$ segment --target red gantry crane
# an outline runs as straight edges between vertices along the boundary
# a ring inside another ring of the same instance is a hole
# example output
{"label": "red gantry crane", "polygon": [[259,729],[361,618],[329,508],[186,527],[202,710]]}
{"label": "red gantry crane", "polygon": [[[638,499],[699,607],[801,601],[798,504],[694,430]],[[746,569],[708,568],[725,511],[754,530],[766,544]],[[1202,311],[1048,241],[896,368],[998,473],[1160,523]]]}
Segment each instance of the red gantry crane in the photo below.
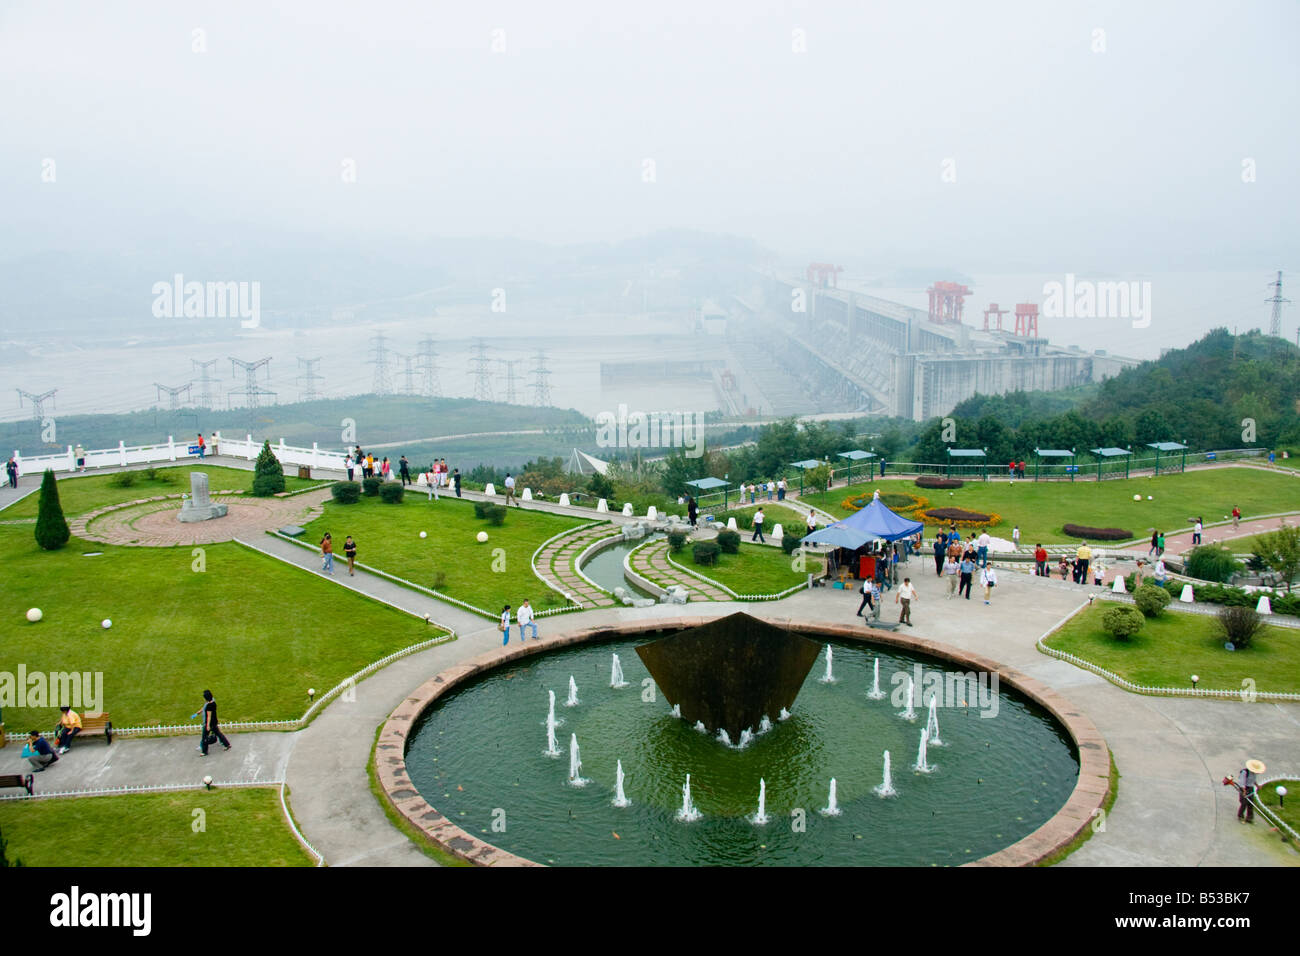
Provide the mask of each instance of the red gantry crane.
{"label": "red gantry crane", "polygon": [[961,324],[964,297],[971,294],[971,289],[961,284],[948,281],[938,281],[928,289],[929,297],[929,319],[933,322],[943,324]]}

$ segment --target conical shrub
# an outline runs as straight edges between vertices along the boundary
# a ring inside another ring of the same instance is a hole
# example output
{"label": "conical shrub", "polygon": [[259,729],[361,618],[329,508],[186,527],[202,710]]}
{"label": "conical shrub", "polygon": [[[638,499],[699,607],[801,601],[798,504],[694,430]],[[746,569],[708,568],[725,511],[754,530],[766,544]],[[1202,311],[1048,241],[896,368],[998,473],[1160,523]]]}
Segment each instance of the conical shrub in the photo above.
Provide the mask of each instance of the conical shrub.
{"label": "conical shrub", "polygon": [[266,440],[256,461],[252,492],[256,496],[271,496],[285,490],[285,480],[281,464],[271,450],[269,440]]}
{"label": "conical shrub", "polygon": [[47,469],[44,473],[40,494],[37,520],[35,528],[35,537],[39,546],[46,550],[55,550],[64,546],[70,538],[70,531],[60,503],[55,476],[52,470]]}

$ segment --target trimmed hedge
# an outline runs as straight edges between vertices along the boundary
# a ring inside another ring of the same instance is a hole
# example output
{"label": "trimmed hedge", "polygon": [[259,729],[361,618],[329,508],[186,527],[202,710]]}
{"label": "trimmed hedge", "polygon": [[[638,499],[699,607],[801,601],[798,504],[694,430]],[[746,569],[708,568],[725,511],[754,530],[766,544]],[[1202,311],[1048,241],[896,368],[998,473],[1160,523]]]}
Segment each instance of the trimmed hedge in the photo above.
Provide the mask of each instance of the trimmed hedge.
{"label": "trimmed hedge", "polygon": [[726,529],[719,532],[716,540],[719,547],[722,552],[730,554],[737,554],[741,543],[741,538],[740,533]]}
{"label": "trimmed hedge", "polygon": [[948,490],[960,488],[964,485],[964,481],[959,479],[953,479],[934,476],[923,475],[915,479],[914,483],[917,487],[933,489],[944,489]]}
{"label": "trimmed hedge", "polygon": [[781,546],[784,553],[788,555],[792,554],[794,550],[798,548],[802,541],[802,537],[790,535],[785,535],[781,541]]}
{"label": "trimmed hedge", "polygon": [[379,490],[383,482],[381,478],[372,476],[363,479],[362,483],[364,496],[373,497],[379,495]]}
{"label": "trimmed hedge", "polygon": [[1104,541],[1126,541],[1134,538],[1132,531],[1127,529],[1113,528],[1098,528],[1066,523],[1062,529],[1067,536],[1083,539],[1090,539]]}
{"label": "trimmed hedge", "polygon": [[[1261,594],[1260,592],[1248,593],[1240,588],[1215,584],[1194,584],[1193,589],[1194,600],[1199,603],[1219,604],[1228,606],[1255,607]],[[1270,594],[1264,591],[1264,596],[1268,596],[1274,613],[1300,616],[1300,592],[1289,594]],[[1180,596],[1184,582],[1169,579],[1163,586],[1173,599]],[[1126,586],[1132,593],[1135,576],[1131,574],[1126,577]],[[1149,583],[1156,587],[1149,577],[1144,584]]]}
{"label": "trimmed hedge", "polygon": [[1134,634],[1141,630],[1145,620],[1141,612],[1135,608],[1125,605],[1120,605],[1106,610],[1103,615],[1102,622],[1103,628],[1119,640],[1125,641]]}
{"label": "trimmed hedge", "polygon": [[994,516],[955,507],[930,508],[925,512],[925,516],[932,519],[974,522],[990,522]]}
{"label": "trimmed hedge", "polygon": [[[43,475],[38,506],[38,515],[34,531],[36,541],[43,550],[56,550],[64,546],[70,538],[70,530],[65,518],[60,502],[55,474],[51,469],[46,469]],[[126,475],[131,472],[121,472]]]}
{"label": "trimmed hedge", "polygon": [[687,532],[680,530],[669,531],[667,537],[668,545],[671,552],[676,553],[680,552],[683,548],[689,536]]}
{"label": "trimmed hedge", "polygon": [[335,482],[331,487],[331,494],[334,500],[341,504],[353,504],[358,502],[361,496],[361,485],[355,481],[351,482]]}
{"label": "trimmed hedge", "polygon": [[698,565],[715,565],[721,549],[717,541],[703,541],[695,544],[692,552],[694,563]]}
{"label": "trimmed hedge", "polygon": [[1154,618],[1160,615],[1163,610],[1173,598],[1165,589],[1153,584],[1143,584],[1133,595],[1135,604],[1145,617]]}
{"label": "trimmed hedge", "polygon": [[380,496],[383,501],[387,503],[402,503],[404,492],[404,487],[402,483],[398,482],[385,482],[380,488]]}

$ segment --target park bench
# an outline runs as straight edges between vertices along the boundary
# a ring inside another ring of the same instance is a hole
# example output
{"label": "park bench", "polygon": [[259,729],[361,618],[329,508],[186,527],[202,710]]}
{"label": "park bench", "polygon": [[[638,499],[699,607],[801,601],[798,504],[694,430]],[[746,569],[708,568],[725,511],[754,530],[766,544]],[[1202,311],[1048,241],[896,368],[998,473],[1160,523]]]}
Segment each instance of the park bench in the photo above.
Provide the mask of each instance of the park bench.
{"label": "park bench", "polygon": [[110,716],[106,711],[95,716],[82,715],[82,733],[78,737],[89,734],[95,734],[103,732],[107,744],[111,746],[113,729]]}
{"label": "park bench", "polygon": [[16,774],[0,775],[0,788],[15,787],[22,787],[30,796],[33,792],[33,775],[29,773],[25,775]]}

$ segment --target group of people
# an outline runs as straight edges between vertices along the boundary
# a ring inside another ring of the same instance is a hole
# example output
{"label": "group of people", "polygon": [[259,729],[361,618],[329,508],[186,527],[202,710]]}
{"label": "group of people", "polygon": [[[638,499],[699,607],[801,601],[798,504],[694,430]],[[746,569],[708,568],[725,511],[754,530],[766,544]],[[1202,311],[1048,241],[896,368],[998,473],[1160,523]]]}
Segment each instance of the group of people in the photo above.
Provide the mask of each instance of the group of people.
{"label": "group of people", "polygon": [[[532,609],[529,600],[525,599],[519,607],[515,617],[521,644],[525,641],[525,630],[531,627],[533,640],[540,640]],[[498,626],[499,631],[503,634],[503,646],[508,645],[510,638],[510,632],[512,613],[511,604],[506,604],[503,608]]]}
{"label": "group of people", "polygon": [[756,502],[759,493],[765,492],[768,501],[776,500],[781,501],[785,499],[787,488],[785,478],[774,481],[770,479],[755,485],[752,481],[746,485],[742,483],[741,487],[742,497],[747,491],[751,505]]}
{"label": "group of people", "polygon": [[1026,477],[1026,463],[1023,461],[1012,461],[1008,463],[1009,479],[1021,478],[1022,479]]}
{"label": "group of people", "polygon": [[[863,616],[863,608],[870,608],[873,616],[877,621],[880,616],[883,590],[888,588],[887,578],[877,576],[863,581],[859,589],[863,597],[856,615]],[[910,612],[912,603],[918,600],[918,595],[908,576],[904,578],[895,595],[895,603],[900,605],[900,614],[898,623],[912,627]],[[878,567],[884,567],[883,562],[878,562]]]}
{"label": "group of people", "polygon": [[[322,554],[322,571],[333,575],[333,560],[334,554],[332,536],[329,532],[325,532],[319,546]],[[345,540],[344,547],[349,576],[354,576],[355,561],[357,553],[357,545],[352,536],[348,535]]]}
{"label": "group of people", "polygon": [[969,600],[977,570],[985,605],[991,604],[992,589],[997,586],[997,576],[995,568],[987,563],[987,541],[982,547],[973,541],[965,543],[964,549],[960,539],[953,541],[950,536],[944,552],[943,562],[939,573],[948,580],[947,599],[957,596]]}

